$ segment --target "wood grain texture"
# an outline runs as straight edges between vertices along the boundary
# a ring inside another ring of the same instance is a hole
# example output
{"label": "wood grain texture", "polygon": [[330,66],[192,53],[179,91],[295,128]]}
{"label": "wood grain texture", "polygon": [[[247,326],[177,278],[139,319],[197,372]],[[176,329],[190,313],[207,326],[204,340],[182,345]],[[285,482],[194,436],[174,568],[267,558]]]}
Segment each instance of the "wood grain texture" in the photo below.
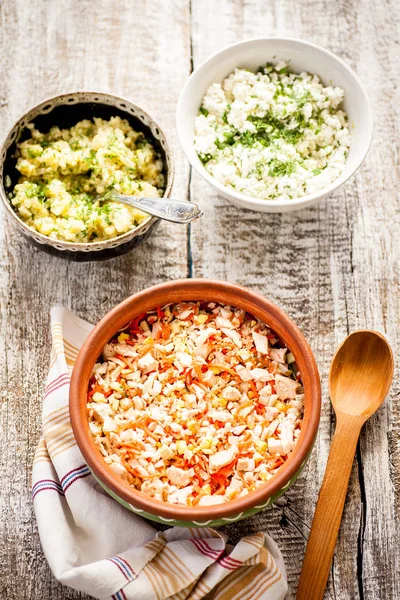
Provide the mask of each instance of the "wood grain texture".
{"label": "wood grain texture", "polygon": [[[40,397],[48,364],[50,307],[58,302],[73,309],[81,317],[94,321],[132,292],[161,281],[191,275],[226,279],[247,285],[276,301],[301,327],[315,352],[323,382],[324,404],[319,437],[304,475],[276,506],[248,520],[225,528],[234,542],[247,531],[267,530],[282,548],[288,572],[291,599],[295,593],[307,537],[330,446],[334,424],[325,384],[333,349],[353,329],[369,327],[387,334],[396,357],[400,354],[400,287],[399,132],[400,76],[398,30],[400,7],[396,0],[336,0],[331,2],[275,0],[173,0],[44,0],[35,3],[24,0],[3,0],[0,5],[0,134],[2,138],[19,115],[38,101],[64,91],[90,89],[123,95],[143,106],[160,122],[175,150],[177,169],[175,196],[188,194],[202,205],[206,216],[188,230],[163,223],[154,237],[128,255],[104,263],[74,264],[38,252],[0,220],[0,385],[2,400],[0,411],[0,599],[58,600],[84,597],[59,585],[49,571],[40,547],[29,492],[31,463],[40,432]],[[340,55],[358,72],[369,92],[375,112],[375,138],[366,162],[352,180],[319,207],[285,215],[270,215],[239,210],[215,194],[194,172],[191,176],[175,135],[174,116],[178,95],[191,69],[191,49],[194,66],[223,46],[252,36],[291,35],[318,42]],[[362,431],[326,598],[341,600],[397,600],[400,596],[400,383],[398,370],[389,399]]]}
{"label": "wood grain texture", "polygon": [[[267,35],[284,35],[308,39],[328,48],[346,60],[360,75],[372,100],[375,116],[375,138],[366,161],[353,179],[319,207],[282,215],[254,213],[236,208],[217,195],[194,173],[191,184],[191,197],[202,204],[206,217],[193,227],[190,241],[194,276],[218,277],[238,282],[262,292],[280,305],[303,329],[315,353],[322,377],[324,402],[319,436],[305,475],[276,506],[246,522],[246,530],[266,529],[280,543],[288,571],[291,599],[295,594],[307,537],[325,467],[333,431],[333,417],[327,393],[327,376],[334,349],[351,330],[367,327],[386,333],[396,357],[400,348],[398,327],[400,315],[399,290],[400,225],[398,181],[399,177],[398,145],[399,119],[394,107],[399,99],[398,81],[400,67],[398,38],[399,4],[368,0],[321,2],[315,0],[262,2],[218,2],[194,0],[192,8],[192,40],[195,67],[212,53],[242,39]],[[400,424],[398,369],[390,396],[382,408],[363,429],[354,467],[326,597],[346,600],[363,599],[392,599],[400,597],[400,583],[396,573],[399,567],[399,481],[400,467],[399,438]],[[233,525],[227,530],[238,538],[242,529]]]}
{"label": "wood grain texture", "polygon": [[[0,595],[1,600],[34,599],[54,600],[78,598],[82,596],[58,584],[50,572],[40,547],[30,496],[30,473],[34,450],[40,436],[41,394],[49,361],[49,308],[58,303],[71,308],[79,315],[94,322],[113,306],[132,293],[157,282],[185,276],[187,269],[187,228],[163,223],[153,237],[128,255],[102,263],[75,264],[45,255],[12,231],[2,215],[0,256],[1,280],[1,373],[0,388],[3,392],[0,421],[1,466]],[[113,1],[48,1],[35,3],[11,0],[1,3],[0,41],[2,94],[1,121],[2,137],[21,113],[44,98],[66,91],[82,89],[106,91],[130,98],[157,119],[176,150],[177,170],[175,192],[184,196],[188,185],[188,168],[180,152],[174,128],[175,107],[179,92],[190,71],[189,6],[178,2],[159,3],[157,11],[147,2]]]}

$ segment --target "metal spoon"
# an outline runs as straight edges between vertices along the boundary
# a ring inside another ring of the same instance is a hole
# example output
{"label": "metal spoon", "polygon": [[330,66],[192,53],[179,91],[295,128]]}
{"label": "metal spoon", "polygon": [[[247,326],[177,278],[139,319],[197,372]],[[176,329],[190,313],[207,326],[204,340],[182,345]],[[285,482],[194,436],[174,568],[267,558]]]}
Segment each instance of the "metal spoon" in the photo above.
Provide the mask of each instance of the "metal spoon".
{"label": "metal spoon", "polygon": [[364,330],[355,332],[348,336],[337,351],[332,361],[329,376],[330,396],[336,415],[336,427],[325,473],[316,508],[307,546],[297,593],[297,600],[319,600],[323,598],[333,556],[343,511],[350,476],[358,440],[362,426],[378,409],[387,395],[393,376],[394,363],[391,349],[385,338],[380,333]]}
{"label": "metal spoon", "polygon": [[138,209],[164,220],[176,223],[187,224],[201,217],[204,213],[197,204],[191,202],[180,200],[174,200],[167,197],[162,198],[154,197],[142,197],[130,196],[111,192],[101,199],[106,200],[119,202]]}

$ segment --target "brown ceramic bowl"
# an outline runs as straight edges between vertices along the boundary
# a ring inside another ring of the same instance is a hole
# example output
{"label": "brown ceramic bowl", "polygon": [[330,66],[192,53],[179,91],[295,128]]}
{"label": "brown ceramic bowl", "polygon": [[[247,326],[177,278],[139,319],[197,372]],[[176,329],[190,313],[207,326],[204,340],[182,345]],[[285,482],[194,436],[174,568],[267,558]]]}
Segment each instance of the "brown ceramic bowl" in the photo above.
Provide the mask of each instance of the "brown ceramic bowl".
{"label": "brown ceramic bowl", "polygon": [[[276,500],[297,478],[311,452],[318,428],[321,402],[320,382],[317,367],[311,350],[300,330],[285,313],[267,299],[240,286],[229,283],[198,279],[187,279],[160,284],[144,290],[128,298],[109,312],[93,329],[79,353],[72,375],[70,390],[70,417],[76,440],[85,460],[98,481],[108,493],[127,508],[152,520],[180,526],[202,526],[226,524],[254,514]],[[277,474],[258,489],[241,498],[237,498],[227,503],[208,507],[185,507],[156,500],[135,489],[125,482],[109,468],[90,437],[86,406],[88,385],[92,370],[105,344],[120,329],[136,316],[158,306],[183,301],[213,301],[242,308],[270,326],[291,350],[301,373],[305,396],[305,406],[303,426],[297,445]]]}

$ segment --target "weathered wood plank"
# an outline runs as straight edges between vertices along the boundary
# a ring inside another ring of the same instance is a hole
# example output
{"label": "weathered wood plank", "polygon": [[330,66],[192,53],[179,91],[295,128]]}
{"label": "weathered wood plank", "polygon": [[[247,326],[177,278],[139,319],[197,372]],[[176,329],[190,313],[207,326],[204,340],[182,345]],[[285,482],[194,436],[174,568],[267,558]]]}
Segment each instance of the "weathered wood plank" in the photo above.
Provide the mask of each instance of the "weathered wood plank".
{"label": "weathered wood plank", "polygon": [[[1,470],[0,597],[8,600],[41,598],[54,600],[84,597],[57,584],[50,572],[40,547],[30,496],[30,473],[34,449],[40,436],[41,393],[48,363],[49,349],[49,309],[56,303],[68,306],[86,319],[95,321],[114,305],[132,293],[157,282],[186,276],[187,228],[163,224],[152,238],[128,255],[102,263],[75,264],[51,257],[33,249],[1,219],[0,281],[1,357],[1,390],[9,390],[3,393],[0,420]],[[82,89],[106,91],[132,99],[154,116],[169,136],[176,153],[177,170],[175,193],[185,196],[188,184],[188,167],[182,157],[174,129],[176,99],[190,69],[189,10],[187,2],[158,3],[157,9],[150,3],[141,1],[55,2],[50,1],[35,3],[20,0],[1,3],[0,13],[1,95],[1,138],[21,113],[42,99],[66,91]]]}
{"label": "weathered wood plank", "polygon": [[[323,5],[313,0],[298,2],[207,2],[195,0],[192,7],[193,21],[192,30],[195,67],[212,53],[231,43],[244,39],[266,35],[285,35],[309,39],[330,48],[357,70],[368,88],[375,109],[376,121],[375,142],[364,166],[350,183],[316,208],[285,215],[266,215],[239,210],[218,196],[194,173],[192,178],[191,197],[203,205],[206,217],[192,228],[193,275],[236,281],[262,292],[283,307],[303,329],[316,355],[322,377],[324,402],[319,436],[306,473],[275,507],[241,524],[229,526],[228,533],[238,538],[243,531],[266,528],[280,544],[287,564],[291,593],[295,593],[307,536],[325,466],[334,425],[326,385],[329,363],[335,347],[350,330],[367,327],[386,332],[395,352],[400,341],[395,327],[399,320],[399,218],[397,185],[399,166],[396,154],[399,121],[395,109],[398,92],[395,84],[399,71],[395,29],[399,8],[372,2],[331,2]],[[399,563],[399,410],[395,400],[399,397],[398,376],[387,403],[364,429],[353,472],[334,563],[326,597],[342,599],[369,598],[397,598],[400,594],[400,585],[395,573]],[[385,30],[385,41],[377,32]]]}
{"label": "weathered wood plank", "polygon": [[[0,501],[0,597],[11,600],[23,598],[68,599],[84,597],[55,583],[40,548],[29,493],[30,470],[34,449],[40,434],[40,396],[48,361],[48,307],[58,302],[69,306],[81,316],[94,321],[130,293],[159,281],[191,275],[233,280],[263,292],[283,307],[302,327],[315,352],[323,379],[324,403],[320,434],[305,475],[279,502],[278,506],[227,530],[234,542],[246,531],[268,530],[280,545],[284,554],[293,598],[318,491],[326,463],[333,426],[325,381],[333,349],[350,330],[369,326],[387,333],[395,351],[400,352],[400,339],[396,327],[400,317],[399,296],[400,223],[397,186],[399,178],[398,143],[399,66],[396,27],[400,19],[398,2],[342,1],[321,4],[315,0],[268,2],[229,0],[182,0],[169,3],[121,0],[43,2],[34,4],[21,0],[7,0],[0,5],[0,42],[2,86],[0,97],[1,138],[19,114],[43,98],[72,89],[96,89],[130,97],[156,117],[170,137],[176,151],[177,173],[176,196],[187,194],[188,167],[179,148],[173,123],[177,96],[189,72],[191,36],[194,66],[221,47],[247,37],[282,34],[312,39],[338,53],[356,69],[365,82],[376,110],[376,136],[368,159],[353,181],[317,208],[289,215],[265,215],[240,211],[217,196],[193,173],[190,196],[203,204],[206,215],[202,221],[192,225],[189,246],[185,230],[163,224],[156,236],[127,256],[103,264],[69,264],[34,250],[0,220],[0,354],[2,401],[0,411],[1,480]],[[362,598],[393,600],[400,597],[399,566],[400,435],[399,380],[398,374],[389,402],[364,429],[355,465],[327,597],[342,600]],[[191,251],[193,264],[186,263]]]}

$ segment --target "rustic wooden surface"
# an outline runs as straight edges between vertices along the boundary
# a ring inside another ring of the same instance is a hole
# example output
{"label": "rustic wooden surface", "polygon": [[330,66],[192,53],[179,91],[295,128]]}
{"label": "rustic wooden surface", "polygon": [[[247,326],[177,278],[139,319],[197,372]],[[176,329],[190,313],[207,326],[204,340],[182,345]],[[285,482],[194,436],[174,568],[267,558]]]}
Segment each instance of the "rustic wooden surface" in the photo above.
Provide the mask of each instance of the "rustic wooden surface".
{"label": "rustic wooden surface", "polygon": [[[163,224],[153,238],[127,255],[104,263],[73,264],[35,250],[0,219],[0,387],[2,397],[0,419],[0,599],[58,600],[84,597],[58,584],[48,569],[40,545],[30,499],[30,471],[35,447],[40,435],[40,399],[49,356],[49,308],[57,303],[70,307],[83,318],[94,321],[131,293],[157,282],[187,276],[228,279],[260,291],[282,306],[301,327],[315,352],[323,382],[323,410],[319,437],[304,475],[276,506],[244,522],[225,528],[234,542],[247,531],[266,530],[277,540],[286,561],[290,588],[289,599],[294,597],[311,520],[329,449],[334,423],[327,393],[327,374],[333,350],[349,331],[367,327],[386,333],[397,356],[400,350],[399,317],[400,212],[399,207],[399,87],[400,72],[398,31],[400,7],[396,0],[296,0],[217,0],[147,0],[41,0],[2,0],[0,8],[0,133],[2,138],[19,115],[40,100],[62,92],[82,89],[106,91],[131,98],[155,116],[168,134],[176,152],[177,172],[175,194],[201,202],[206,216],[188,229]],[[288,35],[318,42],[344,58],[359,74],[370,93],[375,115],[375,138],[367,160],[351,182],[318,207],[282,216],[240,211],[215,194],[189,167],[180,149],[173,124],[178,95],[191,70],[213,52],[238,40],[265,35]],[[400,389],[398,372],[389,399],[362,432],[326,598],[342,600],[397,600],[400,596]]]}

